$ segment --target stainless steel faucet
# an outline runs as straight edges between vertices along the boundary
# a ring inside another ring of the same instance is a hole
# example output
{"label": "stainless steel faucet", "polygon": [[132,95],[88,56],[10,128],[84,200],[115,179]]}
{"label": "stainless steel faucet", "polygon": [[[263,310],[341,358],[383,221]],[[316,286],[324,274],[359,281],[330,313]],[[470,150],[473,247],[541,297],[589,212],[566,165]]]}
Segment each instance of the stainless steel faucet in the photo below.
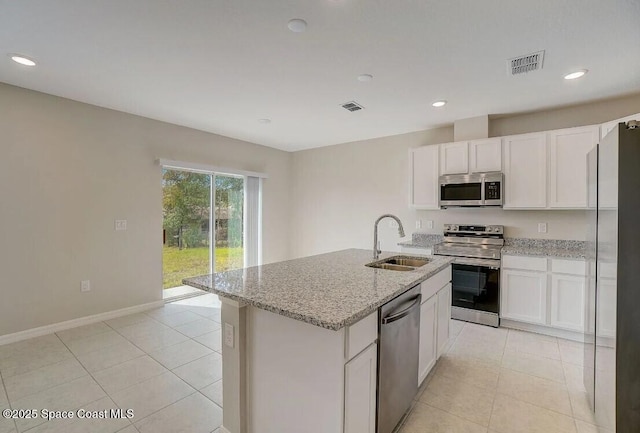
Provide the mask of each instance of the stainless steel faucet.
{"label": "stainless steel faucet", "polygon": [[381,252],[379,248],[378,239],[378,223],[384,218],[388,217],[394,219],[398,224],[398,233],[400,237],[404,237],[405,235],[404,229],[402,223],[398,217],[394,215],[390,214],[384,214],[377,219],[374,224],[374,236],[373,257],[376,261],[378,259]]}

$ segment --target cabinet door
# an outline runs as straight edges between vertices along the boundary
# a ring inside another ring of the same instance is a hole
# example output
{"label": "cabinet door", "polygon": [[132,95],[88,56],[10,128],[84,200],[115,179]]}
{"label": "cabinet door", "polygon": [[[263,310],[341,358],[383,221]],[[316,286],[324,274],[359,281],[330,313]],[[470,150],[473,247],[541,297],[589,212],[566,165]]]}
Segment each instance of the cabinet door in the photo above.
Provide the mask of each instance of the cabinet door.
{"label": "cabinet door", "polygon": [[440,358],[446,348],[449,340],[450,332],[451,307],[452,303],[451,294],[451,284],[448,284],[440,290],[437,295],[437,358]]}
{"label": "cabinet door", "polygon": [[476,140],[469,142],[469,151],[470,161],[469,163],[470,173],[474,173],[498,171],[502,171],[502,146],[500,138],[489,138],[491,139]]}
{"label": "cabinet door", "polygon": [[546,324],[547,294],[547,273],[541,273],[504,269],[503,268],[502,273],[501,296],[501,317],[503,318],[538,324]]}
{"label": "cabinet door", "polygon": [[419,209],[438,209],[439,190],[438,179],[438,145],[432,145],[411,149],[409,157],[410,161],[410,206]]}
{"label": "cabinet door", "polygon": [[546,194],[547,188],[547,165],[546,138],[544,133],[536,133],[507,137],[503,138],[504,155],[505,191],[505,199],[504,208],[513,209],[522,208],[526,209],[537,208],[545,208],[547,204]]}
{"label": "cabinet door", "polygon": [[547,143],[549,154],[549,208],[587,208],[587,155],[597,144],[599,131],[597,126],[587,126],[589,127],[573,128],[547,132]]}
{"label": "cabinet door", "polygon": [[467,174],[469,169],[468,160],[468,142],[445,143],[440,145],[440,174]]}
{"label": "cabinet door", "polygon": [[350,361],[345,366],[345,400],[344,433],[375,433],[376,407],[377,365],[377,345],[373,343],[361,353]]}
{"label": "cabinet door", "polygon": [[419,355],[419,363],[418,386],[422,383],[435,363],[437,354],[437,296],[434,295],[421,305],[420,314],[420,332]]}
{"label": "cabinet door", "polygon": [[585,278],[578,276],[553,274],[551,278],[551,315],[550,322],[551,326],[580,332],[584,332],[585,287]]}

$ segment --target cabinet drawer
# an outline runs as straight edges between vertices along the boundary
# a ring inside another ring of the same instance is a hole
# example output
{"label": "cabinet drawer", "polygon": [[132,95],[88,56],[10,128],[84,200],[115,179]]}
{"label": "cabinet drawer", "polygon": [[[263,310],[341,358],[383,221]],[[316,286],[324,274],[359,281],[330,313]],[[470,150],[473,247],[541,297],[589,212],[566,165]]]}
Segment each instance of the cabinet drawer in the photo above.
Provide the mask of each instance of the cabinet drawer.
{"label": "cabinet drawer", "polygon": [[570,274],[575,275],[584,276],[586,272],[586,268],[585,261],[580,260],[551,259],[551,269],[553,273],[557,273]]}
{"label": "cabinet drawer", "polygon": [[378,312],[376,311],[358,322],[348,327],[347,334],[345,356],[347,360],[351,359],[372,343],[376,341],[378,333]]}
{"label": "cabinet drawer", "polygon": [[545,258],[535,257],[517,256],[506,255],[502,257],[502,267],[510,269],[519,269],[535,271],[546,272],[547,270],[547,259]]}
{"label": "cabinet drawer", "polygon": [[451,266],[447,266],[447,267],[433,276],[427,280],[421,283],[422,304],[430,298],[436,294],[439,290],[451,282]]}

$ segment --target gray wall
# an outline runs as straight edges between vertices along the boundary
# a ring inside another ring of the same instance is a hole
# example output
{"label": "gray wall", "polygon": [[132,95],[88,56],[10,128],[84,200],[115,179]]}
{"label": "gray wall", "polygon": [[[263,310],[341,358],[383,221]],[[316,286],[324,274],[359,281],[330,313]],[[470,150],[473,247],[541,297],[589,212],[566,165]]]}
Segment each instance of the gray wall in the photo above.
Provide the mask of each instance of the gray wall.
{"label": "gray wall", "polygon": [[[11,86],[0,84],[0,290],[0,335],[158,300],[162,298],[162,205],[161,170],[155,158],[173,159],[268,173],[270,177],[264,181],[263,209],[264,227],[264,262],[288,259],[289,194],[291,154],[262,146],[80,103]],[[114,219],[128,219],[128,231],[114,232]],[[92,292],[80,293],[80,280],[91,279]]]}

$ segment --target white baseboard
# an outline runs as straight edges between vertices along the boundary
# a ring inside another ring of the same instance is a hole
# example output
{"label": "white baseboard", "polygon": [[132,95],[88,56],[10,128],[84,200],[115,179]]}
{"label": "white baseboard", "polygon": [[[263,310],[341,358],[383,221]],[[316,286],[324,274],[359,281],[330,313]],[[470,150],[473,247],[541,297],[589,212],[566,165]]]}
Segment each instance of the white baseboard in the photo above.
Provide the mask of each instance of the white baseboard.
{"label": "white baseboard", "polygon": [[163,306],[166,302],[163,300],[153,302],[120,309],[74,319],[66,321],[43,326],[0,336],[0,345],[6,344],[54,333],[60,331],[116,318],[136,313]]}
{"label": "white baseboard", "polygon": [[502,327],[531,332],[550,336],[575,341],[580,342],[584,342],[584,335],[581,333],[573,331],[565,330],[539,325],[505,319],[500,319],[500,326]]}

